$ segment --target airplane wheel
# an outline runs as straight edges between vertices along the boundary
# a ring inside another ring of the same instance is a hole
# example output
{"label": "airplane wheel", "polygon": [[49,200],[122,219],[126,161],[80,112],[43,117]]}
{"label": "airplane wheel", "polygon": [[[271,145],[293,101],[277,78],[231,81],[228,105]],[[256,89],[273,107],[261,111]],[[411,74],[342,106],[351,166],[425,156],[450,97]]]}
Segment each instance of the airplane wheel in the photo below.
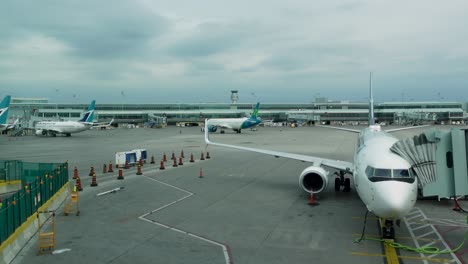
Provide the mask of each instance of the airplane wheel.
{"label": "airplane wheel", "polygon": [[343,191],[346,192],[350,192],[351,189],[350,184],[351,186],[350,182],[350,179],[348,178],[347,177],[344,181],[344,187]]}
{"label": "airplane wheel", "polygon": [[340,178],[335,178],[335,191],[338,192],[340,191],[341,187],[341,182]]}
{"label": "airplane wheel", "polygon": [[66,137],[70,137],[71,135],[72,134],[68,133],[67,132]]}

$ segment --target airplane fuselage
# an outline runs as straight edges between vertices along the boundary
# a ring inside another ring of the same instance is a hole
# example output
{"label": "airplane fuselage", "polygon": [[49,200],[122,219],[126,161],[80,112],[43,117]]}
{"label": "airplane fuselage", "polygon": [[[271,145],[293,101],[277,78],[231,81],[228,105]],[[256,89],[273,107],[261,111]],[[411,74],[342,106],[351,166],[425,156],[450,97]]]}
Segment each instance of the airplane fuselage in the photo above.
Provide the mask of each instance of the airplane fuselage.
{"label": "airplane fuselage", "polygon": [[42,121],[37,123],[35,127],[36,131],[41,130],[47,131],[51,131],[52,133],[61,134],[68,134],[81,132],[89,129],[89,128],[93,125],[74,121]]}
{"label": "airplane fuselage", "polygon": [[408,162],[404,159],[390,150],[391,146],[399,140],[382,130],[379,125],[374,125],[367,128],[359,134],[355,157],[354,158],[354,171],[353,176],[355,188],[361,199],[367,207],[369,211],[382,218],[391,219],[399,219],[405,216],[413,207],[417,198],[417,179]]}
{"label": "airplane fuselage", "polygon": [[210,119],[208,124],[218,126],[222,128],[229,128],[236,131],[243,129],[250,128],[255,126],[259,124],[261,121],[260,119],[256,119],[244,117],[242,118],[230,118]]}

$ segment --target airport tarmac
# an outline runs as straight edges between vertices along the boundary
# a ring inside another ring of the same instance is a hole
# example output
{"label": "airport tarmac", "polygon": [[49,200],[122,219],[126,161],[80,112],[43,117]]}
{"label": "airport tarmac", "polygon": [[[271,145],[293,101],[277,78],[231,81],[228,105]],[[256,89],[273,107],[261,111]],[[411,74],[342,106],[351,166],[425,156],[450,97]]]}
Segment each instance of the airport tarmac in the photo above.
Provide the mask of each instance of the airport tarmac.
{"label": "airport tarmac", "polygon": [[[197,127],[185,128],[170,127],[162,129],[119,129],[98,131],[92,130],[66,137],[39,137],[33,136],[14,138],[0,136],[0,159],[15,159],[37,162],[56,162],[69,161],[71,179],[73,166],[78,166],[84,191],[80,193],[80,215],[63,216],[63,207],[58,209],[56,220],[56,249],[70,249],[62,253],[37,256],[37,239],[33,238],[12,263],[259,263],[463,263],[467,261],[468,245],[464,245],[456,254],[439,254],[429,259],[429,255],[399,250],[393,253],[379,242],[367,240],[354,244],[362,231],[366,209],[355,192],[334,192],[332,179],[326,191],[316,196],[317,206],[309,206],[309,197],[298,186],[299,175],[309,164],[296,161],[212,146],[208,147],[211,158],[200,162],[200,153],[205,150],[203,135]],[[211,139],[220,142],[352,161],[356,134],[316,127],[261,127],[256,131],[245,130],[241,133],[212,134]],[[452,248],[461,243],[467,227],[465,214],[452,211],[453,201],[422,200],[417,202],[415,211],[396,230],[396,242],[411,246],[428,244],[439,245],[443,241]],[[114,159],[114,152],[143,148],[156,157],[156,165],[144,164],[143,175],[135,175],[136,169],[124,170],[124,180],[117,180],[117,173],[102,175],[102,165]],[[164,151],[169,157],[173,150],[178,157],[182,148],[185,154],[184,165],[173,169],[171,161],[166,162],[166,170],[159,170],[159,161]],[[379,237],[378,220],[369,213],[366,226],[366,236]],[[87,176],[91,165],[97,170],[98,187],[90,187],[91,177]],[[418,134],[421,130],[395,132],[398,137]],[[98,197],[97,194],[120,187],[125,189]],[[196,162],[188,162],[189,153],[194,153]],[[461,201],[462,207],[468,207],[468,203]],[[422,236],[434,229],[434,234]],[[201,168],[204,178],[199,178]]]}

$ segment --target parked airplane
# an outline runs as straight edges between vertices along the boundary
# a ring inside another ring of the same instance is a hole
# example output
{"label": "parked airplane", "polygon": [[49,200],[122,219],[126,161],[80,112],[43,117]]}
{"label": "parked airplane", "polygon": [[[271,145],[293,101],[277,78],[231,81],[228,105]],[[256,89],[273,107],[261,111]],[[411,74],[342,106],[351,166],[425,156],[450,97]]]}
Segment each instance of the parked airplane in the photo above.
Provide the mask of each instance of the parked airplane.
{"label": "parked airplane", "polygon": [[2,131],[8,128],[9,125],[8,125],[7,121],[8,117],[9,107],[11,99],[11,96],[7,95],[9,96],[5,96],[5,97],[0,104],[0,131]]}
{"label": "parked airplane", "polygon": [[96,129],[103,130],[110,129],[112,128],[112,124],[114,121],[114,119],[113,119],[108,123],[96,123],[90,128],[92,129]]}
{"label": "parked airplane", "polygon": [[72,133],[76,133],[84,131],[89,129],[95,124],[93,123],[95,104],[95,100],[93,100],[84,115],[80,120],[76,121],[42,121],[37,123],[35,127],[36,131],[36,135],[49,135],[54,137],[58,134],[63,134],[69,137]]}
{"label": "parked airplane", "polygon": [[237,133],[241,133],[241,130],[247,128],[252,128],[256,126],[263,121],[257,117],[258,112],[260,103],[258,101],[254,110],[250,117],[236,118],[209,119],[209,124],[207,127],[209,132],[216,132],[219,127],[221,129],[219,133],[224,133],[224,129],[231,129]]}
{"label": "parked airplane", "polygon": [[326,189],[330,175],[326,168],[336,170],[340,173],[335,179],[335,191],[340,191],[342,185],[344,191],[350,191],[351,185],[350,179],[343,176],[347,174],[352,174],[354,186],[359,196],[369,211],[373,213],[382,220],[382,235],[387,238],[394,238],[394,232],[393,223],[400,220],[413,208],[417,198],[418,185],[416,175],[408,161],[391,151],[390,147],[399,140],[387,133],[400,130],[396,129],[383,132],[380,126],[375,124],[372,90],[372,74],[370,84],[369,117],[369,125],[365,130],[344,129],[358,134],[356,151],[353,163],[349,162],[304,155],[259,149],[213,142],[209,140],[209,135],[205,130],[205,142],[211,145],[255,152],[307,162],[312,162],[312,166],[306,168],[299,176],[299,185],[306,192],[313,194],[321,192]]}

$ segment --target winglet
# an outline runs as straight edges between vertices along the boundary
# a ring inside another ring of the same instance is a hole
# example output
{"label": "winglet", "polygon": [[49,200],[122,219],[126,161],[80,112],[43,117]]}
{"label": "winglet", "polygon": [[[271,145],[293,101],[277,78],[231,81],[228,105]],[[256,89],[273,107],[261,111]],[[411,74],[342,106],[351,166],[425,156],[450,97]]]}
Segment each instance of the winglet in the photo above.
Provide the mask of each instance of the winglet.
{"label": "winglet", "polygon": [[204,131],[205,135],[204,136],[205,142],[207,145],[211,144],[210,140],[209,139],[208,121],[210,119],[205,119],[205,126]]}

